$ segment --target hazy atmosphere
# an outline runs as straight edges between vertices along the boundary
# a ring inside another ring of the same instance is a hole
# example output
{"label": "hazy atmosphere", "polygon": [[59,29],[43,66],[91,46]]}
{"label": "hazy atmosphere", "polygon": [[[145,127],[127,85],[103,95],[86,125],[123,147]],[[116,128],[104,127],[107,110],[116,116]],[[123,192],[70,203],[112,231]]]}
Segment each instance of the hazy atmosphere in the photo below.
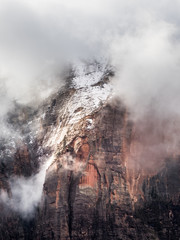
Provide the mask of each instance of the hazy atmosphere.
{"label": "hazy atmosphere", "polygon": [[18,1],[0,0],[0,49],[1,109],[0,116],[3,117],[12,106],[12,100],[22,103],[29,103],[43,99],[63,84],[62,72],[65,66],[73,64],[78,65],[80,61],[95,59],[101,61],[106,58],[115,69],[114,87],[117,96],[121,98],[130,109],[131,116],[137,120],[148,114],[156,115],[159,121],[169,121],[170,131],[177,132],[179,118],[180,86],[179,76],[180,72],[180,45],[179,41],[180,35],[180,17],[179,13],[180,1],[176,0],[172,3],[170,0],[156,1],[139,0],[135,1],[104,0],[92,1],[74,0],[66,1]]}
{"label": "hazy atmosphere", "polygon": [[[7,113],[14,108],[14,102],[22,104],[36,106],[58,89],[64,84],[63,71],[68,67],[80,64],[85,61],[98,61],[103,64],[108,62],[113,67],[115,74],[112,83],[115,96],[119,98],[128,109],[129,118],[136,124],[134,131],[138,133],[139,149],[137,164],[151,170],[159,165],[157,159],[161,160],[172,154],[178,155],[180,143],[180,40],[180,0],[150,0],[90,0],[50,0],[0,0],[0,138],[10,134],[6,121]],[[3,192],[1,198],[8,206],[25,215],[34,210],[41,196],[43,182],[45,177],[45,168],[42,172],[28,179],[18,178],[12,182],[14,199],[8,201],[7,194]],[[23,200],[28,198],[27,194],[31,191],[34,183],[40,183],[38,195],[20,209]],[[17,190],[20,185],[21,193]],[[43,176],[42,180],[38,176]]]}
{"label": "hazy atmosphere", "polygon": [[176,112],[178,111],[176,106],[179,99],[178,93],[180,86],[178,79],[180,69],[179,66],[180,48],[179,39],[180,33],[179,26],[180,22],[179,9],[180,2],[176,0],[172,4],[169,0],[161,1],[148,1],[144,0],[132,1],[105,0],[91,1],[73,0],[67,1],[18,1],[0,0],[0,52],[1,50],[0,63],[1,91],[3,95],[3,112],[5,112],[5,101],[10,106],[9,100],[16,100],[23,103],[29,102],[35,98],[42,98],[46,96],[53,90],[53,86],[59,85],[62,80],[60,74],[65,64],[76,63],[84,59],[100,59],[104,58],[109,59],[111,63],[116,69],[116,86],[118,86],[118,95],[126,101],[130,105],[134,104],[139,107],[138,110],[143,111],[153,101],[158,102],[160,108],[166,107],[169,111]]}

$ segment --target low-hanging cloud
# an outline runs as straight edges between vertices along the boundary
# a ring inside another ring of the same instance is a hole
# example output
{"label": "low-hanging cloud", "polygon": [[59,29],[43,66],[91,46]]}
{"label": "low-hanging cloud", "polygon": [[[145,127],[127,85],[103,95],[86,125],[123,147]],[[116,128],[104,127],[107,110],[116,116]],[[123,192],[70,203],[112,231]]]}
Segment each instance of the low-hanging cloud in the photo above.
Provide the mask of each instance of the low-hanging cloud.
{"label": "low-hanging cloud", "polygon": [[134,19],[136,23],[133,28],[126,31],[123,36],[114,38],[111,48],[112,60],[115,67],[116,65],[116,78],[114,81],[116,95],[120,97],[129,108],[130,116],[135,123],[134,136],[134,148],[131,153],[130,160],[130,164],[133,168],[144,169],[150,171],[156,169],[157,171],[163,163],[164,159],[171,156],[176,156],[180,154],[179,148],[180,144],[180,113],[179,109],[180,97],[180,83],[179,79],[180,73],[180,57],[179,26],[179,20],[175,14],[174,19],[169,11],[169,15],[165,12],[147,12],[145,8],[140,16]]}
{"label": "low-hanging cloud", "polygon": [[[1,97],[0,121],[3,120],[8,111],[13,108],[13,101],[26,104],[36,100],[42,100],[63,84],[61,73],[66,65],[77,63],[82,59],[95,59],[108,58],[116,70],[116,75],[113,83],[116,94],[128,107],[130,116],[135,123],[136,143],[137,164],[151,169],[158,160],[164,158],[170,154],[178,152],[179,147],[180,123],[180,112],[179,108],[180,98],[180,83],[179,79],[180,73],[180,17],[179,13],[180,1],[176,0],[172,1],[168,0],[153,1],[143,0],[94,0],[90,1],[80,0],[29,0],[25,1],[19,0],[0,0],[0,81]],[[29,179],[17,179],[14,187],[14,199],[8,204],[12,205],[12,201],[18,202],[16,210],[27,213],[27,209],[36,206],[39,199],[34,199],[21,209],[20,205],[28,196],[29,192],[33,191],[33,184],[37,182],[36,177]],[[38,183],[42,188],[42,180]],[[17,186],[21,189],[16,192]]]}
{"label": "low-hanging cloud", "polygon": [[176,27],[164,22],[157,22],[150,18],[147,24],[143,29],[138,30],[134,33],[126,33],[122,38],[115,40],[113,47],[114,65],[116,65],[117,71],[117,75],[115,85],[119,87],[117,92],[125,101],[128,105],[137,107],[133,112],[139,111],[138,112],[139,117],[147,111],[148,111],[149,105],[156,104],[161,112],[161,114],[167,115],[171,112],[179,112],[177,106],[179,102],[179,93],[180,85],[179,81],[180,69],[180,45],[178,37],[178,30]]}
{"label": "low-hanging cloud", "polygon": [[14,211],[18,213],[24,218],[29,219],[33,217],[34,215],[35,210],[38,206],[42,198],[42,192],[46,174],[46,169],[50,166],[51,162],[52,164],[53,156],[50,156],[41,167],[38,173],[27,178],[23,177],[15,177],[13,178],[9,181],[11,192],[9,197],[7,192],[3,190],[0,191],[0,202],[2,202],[5,206]]}
{"label": "low-hanging cloud", "polygon": [[[117,67],[117,71],[121,73],[119,76],[122,92],[128,88],[129,91],[139,97],[138,91],[132,90],[134,87],[138,90],[142,88],[147,91],[150,96],[155,90],[152,83],[158,78],[158,86],[163,87],[168,84],[168,79],[177,79],[178,75],[179,42],[179,29],[180,19],[178,11],[180,3],[176,0],[172,3],[168,0],[158,2],[154,1],[140,0],[136,1],[112,0],[101,0],[88,2],[80,0],[59,1],[55,0],[50,1],[46,0],[30,1],[14,0],[1,0],[0,17],[0,73],[1,81],[4,81],[7,89],[7,95],[21,102],[26,102],[31,101],[33,97],[42,95],[42,97],[47,96],[56,84],[60,84],[61,80],[60,73],[65,64],[75,62],[79,59],[87,59],[104,57],[111,58],[112,63]],[[139,80],[135,82],[134,77]],[[131,82],[130,87],[128,82]]]}
{"label": "low-hanging cloud", "polygon": [[[61,83],[60,73],[65,64],[75,62],[80,58],[87,59],[104,57],[111,58],[112,63],[117,67],[117,71],[121,73],[119,76],[122,92],[128,90],[135,93],[139,97],[138,91],[132,90],[134,87],[138,89],[142,88],[146,90],[150,96],[154,90],[153,83],[156,78],[158,73],[158,83],[164,86],[164,81],[168,84],[168,78],[174,79],[178,77],[178,66],[174,66],[174,61],[178,61],[179,48],[178,43],[180,18],[178,13],[179,1],[177,0],[171,4],[170,0],[160,1],[153,1],[141,0],[135,1],[101,0],[88,2],[80,0],[59,1],[55,0],[50,1],[46,0],[30,1],[14,0],[1,0],[0,17],[0,77],[4,80],[8,96],[22,102],[29,102],[34,98],[48,96],[52,89]],[[133,81],[134,74],[138,80]],[[130,80],[132,88],[128,83]]]}

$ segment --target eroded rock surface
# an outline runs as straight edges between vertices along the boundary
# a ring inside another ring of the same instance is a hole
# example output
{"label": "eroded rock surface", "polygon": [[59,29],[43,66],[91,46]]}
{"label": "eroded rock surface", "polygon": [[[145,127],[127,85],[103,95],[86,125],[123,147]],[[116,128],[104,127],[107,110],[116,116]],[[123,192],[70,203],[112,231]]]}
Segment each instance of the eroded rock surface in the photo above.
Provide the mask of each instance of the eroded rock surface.
{"label": "eroded rock surface", "polygon": [[[51,97],[40,109],[32,114],[31,121],[24,112],[24,120],[20,119],[24,129],[38,122],[35,131],[27,131],[25,138],[21,140],[17,147],[9,147],[11,154],[5,152],[4,141],[1,145],[1,161],[0,184],[1,190],[7,192],[9,199],[13,198],[13,192],[11,188],[10,179],[17,177],[31,177],[38,173],[43,162],[48,162],[43,188],[43,193],[40,203],[33,208],[33,214],[27,211],[26,217],[10,205],[1,202],[0,239],[53,239],[57,240],[100,239],[106,240],[115,239],[180,239],[180,173],[180,162],[178,157],[166,159],[162,168],[155,172],[148,173],[142,169],[132,169],[129,158],[131,149],[137,150],[133,134],[134,125],[129,119],[128,111],[122,103],[112,97],[111,86],[108,80],[111,74],[107,71],[102,74],[98,73],[99,80],[83,86],[76,75],[72,84]],[[17,116],[12,119],[18,125]],[[3,161],[5,156],[8,161]],[[89,78],[93,77],[91,72]]]}

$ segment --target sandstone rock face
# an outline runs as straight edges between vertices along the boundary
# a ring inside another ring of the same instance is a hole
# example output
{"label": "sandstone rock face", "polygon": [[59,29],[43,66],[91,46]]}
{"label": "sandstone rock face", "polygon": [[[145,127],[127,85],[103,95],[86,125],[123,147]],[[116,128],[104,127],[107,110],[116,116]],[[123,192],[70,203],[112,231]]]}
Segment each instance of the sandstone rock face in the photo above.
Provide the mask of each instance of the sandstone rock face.
{"label": "sandstone rock face", "polygon": [[[134,170],[129,165],[129,158],[132,147],[136,150],[133,133],[134,125],[129,119],[128,112],[123,104],[112,97],[110,84],[108,81],[110,73],[105,72],[98,81],[82,86],[80,80],[75,76],[73,84],[53,96],[33,115],[32,124],[38,122],[35,135],[28,133],[26,139],[19,148],[15,148],[13,153],[6,162],[1,161],[0,184],[1,189],[7,192],[10,200],[13,196],[12,185],[9,179],[15,176],[23,176],[28,177],[37,173],[40,165],[44,162],[49,161],[43,186],[43,192],[41,200],[34,210],[34,214],[29,218],[25,217],[10,205],[5,206],[3,201],[0,206],[2,211],[0,227],[0,239],[48,239],[60,240],[101,239],[105,240],[118,239],[180,239],[180,173],[180,162],[178,157],[166,159],[162,168],[149,174],[142,169]],[[27,121],[23,127],[27,127]]]}

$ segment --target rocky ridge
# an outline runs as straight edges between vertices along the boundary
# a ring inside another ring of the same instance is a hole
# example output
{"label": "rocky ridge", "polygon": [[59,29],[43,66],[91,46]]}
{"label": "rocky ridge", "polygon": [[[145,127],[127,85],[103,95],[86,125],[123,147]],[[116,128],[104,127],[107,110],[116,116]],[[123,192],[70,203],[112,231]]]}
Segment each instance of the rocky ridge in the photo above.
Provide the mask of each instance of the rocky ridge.
{"label": "rocky ridge", "polygon": [[[19,138],[9,141],[2,140],[1,149],[1,171],[0,176],[1,198],[1,206],[2,213],[0,221],[0,235],[1,239],[94,239],[180,239],[179,221],[180,205],[179,173],[180,167],[179,157],[166,159],[164,166],[157,172],[153,174],[144,173],[142,168],[135,173],[128,166],[133,137],[134,124],[129,120],[129,113],[125,106],[118,100],[113,97],[110,79],[113,72],[97,64],[85,68],[81,67],[75,69],[70,79],[70,83],[49,99],[39,110],[25,109],[18,108],[20,112],[14,116],[10,116],[10,124],[15,125],[20,133]],[[20,206],[25,199],[16,199],[16,195],[13,189],[17,189],[17,184],[12,185],[12,178],[17,183],[17,179],[25,178],[25,187],[31,179],[34,190],[36,185],[40,186],[38,191],[43,193],[42,197],[34,200],[25,208]],[[11,142],[11,146],[7,145]]]}

